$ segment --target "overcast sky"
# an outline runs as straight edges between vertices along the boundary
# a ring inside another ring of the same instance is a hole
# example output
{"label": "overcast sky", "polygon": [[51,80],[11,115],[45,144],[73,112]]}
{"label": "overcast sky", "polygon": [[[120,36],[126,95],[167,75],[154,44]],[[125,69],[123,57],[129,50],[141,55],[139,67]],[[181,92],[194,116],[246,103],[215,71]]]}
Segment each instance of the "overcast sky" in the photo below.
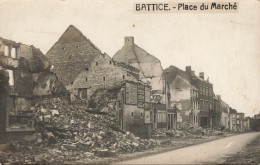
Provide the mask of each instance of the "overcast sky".
{"label": "overcast sky", "polygon": [[164,69],[171,65],[175,65],[181,69],[185,69],[185,66],[190,65],[197,75],[200,72],[205,72],[205,78],[209,77],[214,86],[215,94],[222,94],[222,99],[232,107],[239,111],[251,116],[260,111],[260,1],[254,0],[239,0],[239,12],[232,14],[223,13],[221,14],[179,14],[175,13],[167,14],[132,14],[133,0],[84,0],[80,1],[76,0],[0,0],[0,35],[1,37],[30,45],[34,45],[39,48],[45,54],[58,39],[70,24],[74,25],[102,51],[107,53],[112,57],[123,45],[125,36],[135,36],[135,43],[153,55],[160,59]]}

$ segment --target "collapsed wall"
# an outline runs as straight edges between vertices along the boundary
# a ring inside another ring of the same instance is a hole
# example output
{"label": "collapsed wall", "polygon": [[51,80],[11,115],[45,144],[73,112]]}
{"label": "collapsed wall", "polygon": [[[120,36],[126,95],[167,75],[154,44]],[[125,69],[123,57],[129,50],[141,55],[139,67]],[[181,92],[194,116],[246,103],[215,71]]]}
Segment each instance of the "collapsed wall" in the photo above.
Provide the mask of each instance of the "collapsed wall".
{"label": "collapsed wall", "polygon": [[8,97],[6,103],[7,104],[5,109],[6,113],[6,125],[7,131],[14,131],[14,128],[20,128],[33,127],[33,118],[31,113],[27,113],[32,105],[34,97],[43,97],[57,95],[66,93],[65,87],[59,82],[55,74],[50,71],[50,64],[48,60],[41,51],[33,46],[24,45],[24,44],[0,38],[0,65],[4,70],[8,72]]}

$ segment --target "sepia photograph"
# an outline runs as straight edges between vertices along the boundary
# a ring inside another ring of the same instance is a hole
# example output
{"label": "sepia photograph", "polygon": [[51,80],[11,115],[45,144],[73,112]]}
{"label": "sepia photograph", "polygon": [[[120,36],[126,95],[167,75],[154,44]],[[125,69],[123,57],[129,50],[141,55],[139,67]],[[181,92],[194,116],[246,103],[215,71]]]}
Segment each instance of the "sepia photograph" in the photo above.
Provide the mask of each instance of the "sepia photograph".
{"label": "sepia photograph", "polygon": [[260,0],[100,0],[0,0],[0,165],[23,164],[163,164],[260,164]]}

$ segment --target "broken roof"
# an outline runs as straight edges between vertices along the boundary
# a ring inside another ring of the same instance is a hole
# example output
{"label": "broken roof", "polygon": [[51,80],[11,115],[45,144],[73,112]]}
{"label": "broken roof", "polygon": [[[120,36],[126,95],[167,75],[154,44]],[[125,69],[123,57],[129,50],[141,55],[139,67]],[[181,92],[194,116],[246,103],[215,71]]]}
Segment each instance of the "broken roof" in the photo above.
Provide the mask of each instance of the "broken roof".
{"label": "broken roof", "polygon": [[161,61],[143,49],[138,46],[134,43],[134,38],[132,37],[126,37],[125,40],[125,45],[118,51],[116,53],[113,57],[114,60],[118,62],[123,62],[127,64],[131,64],[136,63],[142,73],[145,77],[150,77],[159,76],[155,73],[154,68],[156,66],[152,65],[149,66],[149,64],[154,64],[158,63],[162,69],[160,62]]}
{"label": "broken roof", "polygon": [[166,69],[163,71],[163,74],[165,78],[167,83],[170,84],[177,78],[175,77],[179,75],[183,80],[184,80],[188,82],[190,81],[190,75],[186,72],[180,69],[175,66],[171,66],[173,65],[170,66]]}

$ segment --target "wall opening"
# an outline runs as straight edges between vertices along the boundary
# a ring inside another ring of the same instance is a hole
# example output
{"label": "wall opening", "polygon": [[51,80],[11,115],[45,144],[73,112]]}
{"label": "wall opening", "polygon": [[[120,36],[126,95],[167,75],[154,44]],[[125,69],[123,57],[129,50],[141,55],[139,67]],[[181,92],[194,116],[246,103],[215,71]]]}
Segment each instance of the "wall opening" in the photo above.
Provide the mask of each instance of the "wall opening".
{"label": "wall opening", "polygon": [[9,50],[8,46],[4,46],[4,56],[9,56]]}
{"label": "wall opening", "polygon": [[134,112],[131,112],[131,117],[134,117]]}
{"label": "wall opening", "polygon": [[12,58],[16,58],[16,48],[12,48],[11,51],[11,56]]}
{"label": "wall opening", "polygon": [[14,71],[12,70],[8,70],[9,76],[9,84],[10,86],[14,86]]}

